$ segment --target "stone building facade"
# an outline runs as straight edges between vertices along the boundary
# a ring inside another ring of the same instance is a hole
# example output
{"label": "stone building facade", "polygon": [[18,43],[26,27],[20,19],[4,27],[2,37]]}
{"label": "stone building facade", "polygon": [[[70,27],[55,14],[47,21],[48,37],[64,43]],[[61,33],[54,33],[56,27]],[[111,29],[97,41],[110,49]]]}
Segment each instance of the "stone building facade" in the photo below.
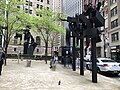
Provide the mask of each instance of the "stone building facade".
{"label": "stone building facade", "polygon": [[[61,0],[20,0],[28,3],[21,6],[17,6],[17,7],[22,9],[26,12],[29,12],[29,14],[34,16],[41,17],[41,15],[36,14],[36,9],[46,7],[48,9],[52,9],[53,11],[61,13]],[[15,41],[16,37],[15,39],[16,33],[11,40],[9,45],[8,48],[8,54],[17,54],[19,52],[23,53],[23,49],[24,35],[21,36],[21,38],[19,37],[18,39],[17,37],[17,42]],[[34,52],[34,55],[44,55],[45,53],[45,46],[44,42],[40,39],[39,35],[38,35],[30,30],[30,31],[32,35],[35,40],[35,42],[38,42],[39,43],[36,48]],[[62,35],[58,34],[54,43],[55,48],[56,47],[60,47],[61,45],[61,36]],[[51,54],[51,47],[49,43],[48,52],[49,57]],[[21,39],[22,37],[22,40],[20,44],[20,40]]]}
{"label": "stone building facade", "polygon": [[120,61],[120,3],[119,5],[120,1],[120,0],[108,0],[108,7],[109,5],[108,10],[108,30],[109,40],[110,52],[110,56],[113,58],[115,58]]}

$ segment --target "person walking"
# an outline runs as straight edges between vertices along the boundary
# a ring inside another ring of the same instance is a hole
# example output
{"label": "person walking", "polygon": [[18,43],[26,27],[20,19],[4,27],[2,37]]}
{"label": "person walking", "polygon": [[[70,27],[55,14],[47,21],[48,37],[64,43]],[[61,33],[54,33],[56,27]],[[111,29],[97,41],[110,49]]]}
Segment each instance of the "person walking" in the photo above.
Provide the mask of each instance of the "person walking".
{"label": "person walking", "polygon": [[50,63],[50,69],[54,69],[54,72],[56,68],[56,64],[58,63],[58,57],[55,53],[54,51],[54,55],[53,55],[51,60]]}
{"label": "person walking", "polygon": [[80,52],[78,51],[76,51],[76,67],[79,68],[80,68]]}
{"label": "person walking", "polygon": [[3,61],[5,58],[5,54],[1,49],[0,52],[0,74],[1,76],[2,68],[4,61]]}

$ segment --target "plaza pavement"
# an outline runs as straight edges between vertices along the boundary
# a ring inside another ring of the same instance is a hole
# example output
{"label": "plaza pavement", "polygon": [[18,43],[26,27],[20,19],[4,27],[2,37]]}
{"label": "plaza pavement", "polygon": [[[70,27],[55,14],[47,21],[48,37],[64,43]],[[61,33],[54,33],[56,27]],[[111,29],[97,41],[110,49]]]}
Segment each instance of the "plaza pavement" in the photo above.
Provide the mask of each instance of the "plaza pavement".
{"label": "plaza pavement", "polygon": [[[73,71],[70,69],[63,67],[63,65],[58,64],[57,67],[56,71],[54,71],[50,70],[49,65],[49,61],[46,65],[44,61],[35,61],[37,60],[32,61],[32,63],[31,67],[26,67],[26,60],[20,61],[18,65],[18,63],[17,60],[14,60],[10,59],[8,60],[7,61],[7,66],[3,66],[3,69],[2,76],[0,76],[0,90],[120,90],[120,82],[116,80],[111,79],[98,74],[98,83],[92,83],[91,77],[92,73],[90,71],[86,70],[85,71],[85,75],[83,76],[82,77],[79,73],[79,68],[77,71]],[[61,82],[60,85],[58,85],[59,81]]]}

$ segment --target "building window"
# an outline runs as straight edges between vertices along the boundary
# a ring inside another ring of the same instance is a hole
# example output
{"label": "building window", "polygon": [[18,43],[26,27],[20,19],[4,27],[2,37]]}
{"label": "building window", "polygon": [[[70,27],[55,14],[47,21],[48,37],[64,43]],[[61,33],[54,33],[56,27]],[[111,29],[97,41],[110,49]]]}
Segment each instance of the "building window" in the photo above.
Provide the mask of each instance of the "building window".
{"label": "building window", "polygon": [[43,7],[43,5],[40,5],[40,9],[44,8]]}
{"label": "building window", "polygon": [[14,48],[14,51],[16,51],[16,48]]}
{"label": "building window", "polygon": [[114,7],[111,11],[111,17],[116,15],[117,13],[117,7]]}
{"label": "building window", "polygon": [[36,14],[36,16],[39,16],[39,14]]}
{"label": "building window", "polygon": [[26,5],[28,5],[28,1],[26,0]]}
{"label": "building window", "polygon": [[50,2],[51,1],[47,0],[47,4],[50,4]]}
{"label": "building window", "polygon": [[112,29],[118,26],[118,19],[117,19],[111,22],[111,29]]}
{"label": "building window", "polygon": [[40,45],[40,37],[38,36],[36,36],[36,41],[37,45]]}
{"label": "building window", "polygon": [[103,18],[105,15],[105,11],[103,11]]}
{"label": "building window", "polygon": [[30,10],[29,13],[32,14],[32,10]]}
{"label": "building window", "polygon": [[110,0],[110,3],[111,5],[117,2],[117,0]]}
{"label": "building window", "polygon": [[105,14],[108,14],[108,7],[105,12]]}
{"label": "building window", "polygon": [[32,6],[32,2],[31,3],[30,1],[29,6]]}
{"label": "building window", "polygon": [[49,7],[47,7],[47,10],[49,10]]}
{"label": "building window", "polygon": [[25,9],[25,13],[28,13],[28,9],[26,7]]}
{"label": "building window", "polygon": [[41,13],[40,16],[41,17],[42,17]]}
{"label": "building window", "polygon": [[105,4],[105,1],[103,0],[102,3],[103,8]]}
{"label": "building window", "polygon": [[20,9],[20,6],[18,6],[16,7]]}
{"label": "building window", "polygon": [[39,8],[39,4],[37,4],[37,8]]}
{"label": "building window", "polygon": [[119,39],[119,33],[117,32],[112,34],[111,33],[111,38],[112,42],[120,40]]}
{"label": "building window", "polygon": [[43,0],[40,1],[43,2]]}
{"label": "building window", "polygon": [[39,49],[37,49],[37,54],[39,51]]}

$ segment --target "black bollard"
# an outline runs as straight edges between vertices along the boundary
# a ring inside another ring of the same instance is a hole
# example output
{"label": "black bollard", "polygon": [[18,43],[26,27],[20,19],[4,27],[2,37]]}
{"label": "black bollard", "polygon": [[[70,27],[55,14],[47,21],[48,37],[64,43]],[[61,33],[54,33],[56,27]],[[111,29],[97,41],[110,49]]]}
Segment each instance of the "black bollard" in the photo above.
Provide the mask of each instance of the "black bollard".
{"label": "black bollard", "polygon": [[80,75],[84,75],[84,66],[83,68],[84,64],[83,66],[84,58],[83,49],[84,49],[83,45],[84,43],[84,39],[81,37],[83,37],[83,33],[81,33],[80,44]]}
{"label": "black bollard", "polygon": [[61,83],[61,81],[59,81],[58,84],[59,86]]}

